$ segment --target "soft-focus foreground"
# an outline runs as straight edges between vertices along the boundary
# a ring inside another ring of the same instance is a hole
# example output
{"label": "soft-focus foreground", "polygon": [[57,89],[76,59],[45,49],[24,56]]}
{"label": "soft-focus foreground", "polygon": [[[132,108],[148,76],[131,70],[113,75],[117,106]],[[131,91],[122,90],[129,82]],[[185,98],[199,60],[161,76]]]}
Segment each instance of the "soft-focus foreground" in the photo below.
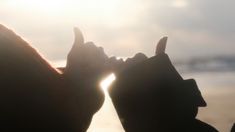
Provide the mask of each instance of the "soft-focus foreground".
{"label": "soft-focus foreground", "polygon": [[[235,112],[234,114],[235,107],[235,103],[233,102],[235,98],[235,81],[234,83],[235,78],[235,74],[232,70],[231,72],[208,72],[188,73],[184,73],[183,76],[185,78],[195,78],[202,93],[208,104],[209,107],[201,108],[198,115],[198,118],[206,122],[211,124],[216,127],[219,131],[223,132],[230,131],[232,125],[235,120]],[[101,84],[102,88],[106,94],[106,98],[105,102],[103,106],[98,113],[94,116],[88,132],[122,132],[124,131],[119,120],[110,98],[106,91],[108,86],[116,79],[113,74],[109,75]]]}

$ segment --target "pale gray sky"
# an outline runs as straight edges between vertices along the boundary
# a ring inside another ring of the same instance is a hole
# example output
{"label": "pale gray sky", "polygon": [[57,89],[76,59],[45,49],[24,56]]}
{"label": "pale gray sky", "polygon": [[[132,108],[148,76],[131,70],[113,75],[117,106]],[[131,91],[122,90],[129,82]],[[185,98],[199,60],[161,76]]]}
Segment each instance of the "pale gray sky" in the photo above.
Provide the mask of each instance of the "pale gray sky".
{"label": "pale gray sky", "polygon": [[233,15],[235,2],[234,0],[144,0],[64,0],[1,0],[0,5],[0,23],[5,25],[14,30],[21,36],[22,36],[41,52],[44,56],[50,60],[58,60],[65,59],[68,52],[73,42],[73,27],[78,26],[82,30],[87,41],[93,41],[98,45],[104,47],[105,51],[110,55],[123,56],[131,56],[140,51],[150,56],[154,53],[155,46],[158,40],[163,36],[169,36],[167,52],[173,58],[184,58],[194,56],[235,55],[235,44],[232,43],[235,41],[235,15]]}

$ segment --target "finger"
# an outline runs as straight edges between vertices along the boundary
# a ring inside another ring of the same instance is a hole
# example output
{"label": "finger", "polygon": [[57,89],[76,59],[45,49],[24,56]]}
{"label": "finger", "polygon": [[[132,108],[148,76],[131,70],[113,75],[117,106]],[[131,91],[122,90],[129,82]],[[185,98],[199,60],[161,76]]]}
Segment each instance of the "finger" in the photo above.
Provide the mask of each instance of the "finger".
{"label": "finger", "polygon": [[82,34],[82,33],[79,28],[75,27],[74,26],[74,31],[75,39],[74,44],[76,45],[80,45],[84,44],[84,38]]}
{"label": "finger", "polygon": [[155,55],[156,55],[160,54],[165,53],[166,46],[168,37],[164,37],[162,38],[161,38],[156,47]]}

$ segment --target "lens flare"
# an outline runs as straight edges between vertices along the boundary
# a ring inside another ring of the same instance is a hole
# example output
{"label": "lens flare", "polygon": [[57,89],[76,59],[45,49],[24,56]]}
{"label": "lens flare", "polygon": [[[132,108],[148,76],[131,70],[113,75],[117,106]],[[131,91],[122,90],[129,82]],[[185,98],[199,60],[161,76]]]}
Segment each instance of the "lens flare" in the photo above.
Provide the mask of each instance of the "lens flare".
{"label": "lens flare", "polygon": [[111,74],[103,80],[100,84],[100,86],[107,96],[108,91],[107,93],[107,91],[109,87],[116,78],[114,74],[113,73]]}

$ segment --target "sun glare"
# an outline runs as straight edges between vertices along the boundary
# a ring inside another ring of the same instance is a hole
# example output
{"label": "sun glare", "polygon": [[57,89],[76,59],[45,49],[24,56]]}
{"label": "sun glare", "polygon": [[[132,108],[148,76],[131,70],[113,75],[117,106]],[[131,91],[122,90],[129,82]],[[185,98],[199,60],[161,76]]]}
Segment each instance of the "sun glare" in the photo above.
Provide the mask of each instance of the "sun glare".
{"label": "sun glare", "polygon": [[74,13],[78,15],[82,14],[83,15],[92,15],[90,14],[97,15],[102,15],[106,16],[116,12],[120,6],[119,5],[119,0],[10,0],[6,2],[12,6],[12,5],[17,8],[19,8],[25,10],[29,10],[39,12],[56,15],[73,15]]}
{"label": "sun glare", "polygon": [[109,87],[116,78],[114,74],[113,73],[111,74],[107,77],[100,83],[100,87],[102,88],[106,95],[107,93],[107,91]]}
{"label": "sun glare", "polygon": [[61,7],[65,5],[64,1],[57,0],[59,1],[53,0],[46,0],[48,1],[42,0],[19,0],[21,1],[14,0],[10,0],[6,2],[9,4],[7,5],[14,6],[16,8],[18,8],[24,10],[39,11],[39,12],[41,11],[51,13],[51,12],[55,12],[61,10]]}
{"label": "sun glare", "polygon": [[183,0],[176,0],[172,2],[172,6],[178,8],[182,8],[187,6],[188,5],[187,1]]}

